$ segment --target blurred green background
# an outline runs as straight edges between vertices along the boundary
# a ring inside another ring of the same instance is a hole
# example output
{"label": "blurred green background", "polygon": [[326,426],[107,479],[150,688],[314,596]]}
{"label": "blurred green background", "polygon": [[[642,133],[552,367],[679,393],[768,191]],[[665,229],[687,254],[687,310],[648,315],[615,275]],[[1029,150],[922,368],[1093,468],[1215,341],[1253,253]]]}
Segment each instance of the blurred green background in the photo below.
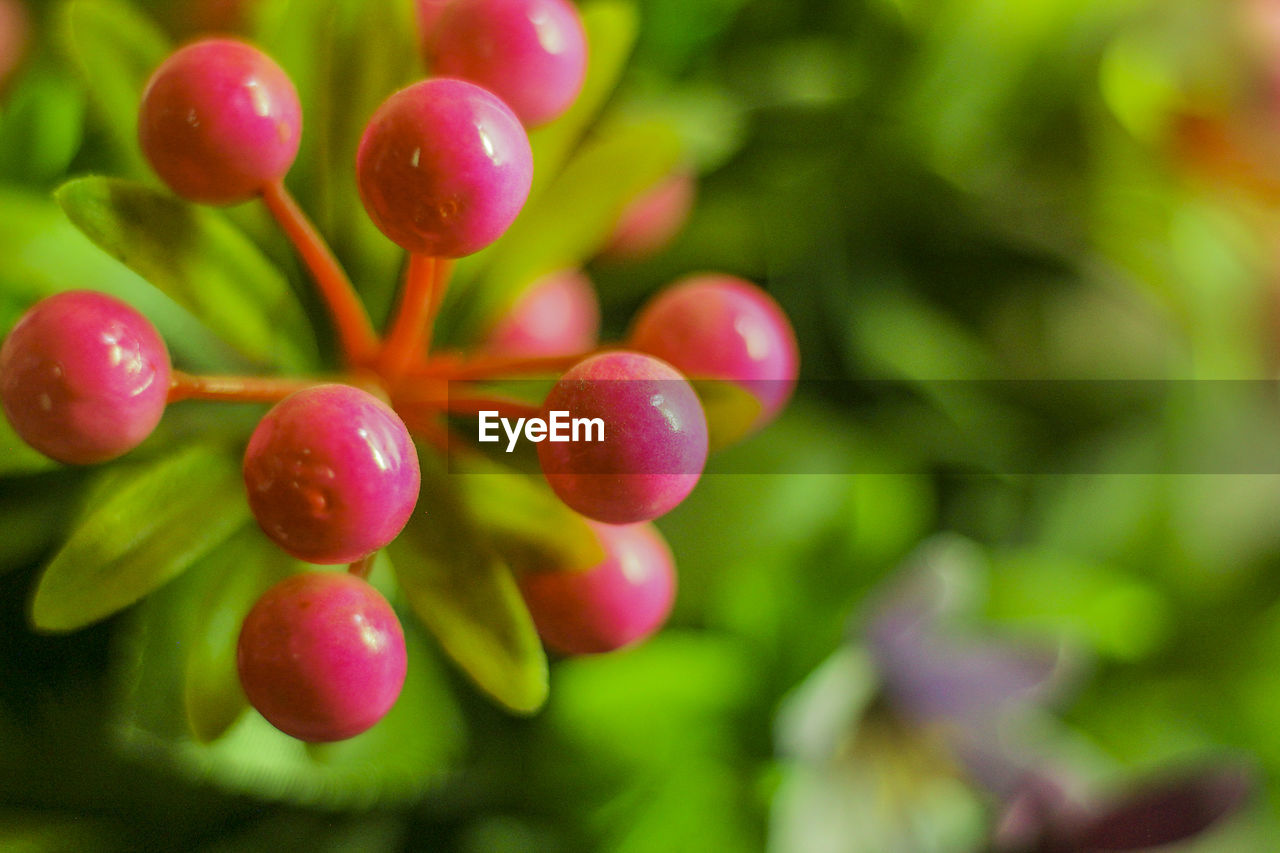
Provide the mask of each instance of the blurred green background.
{"label": "blurred green background", "polygon": [[[1183,763],[1229,757],[1258,769],[1258,796],[1185,850],[1267,851],[1280,832],[1280,491],[1280,398],[1268,389],[1280,363],[1280,9],[1268,0],[639,0],[636,47],[602,121],[655,119],[674,129],[699,178],[697,203],[685,230],[660,254],[633,264],[591,262],[610,332],[617,336],[648,293],[690,270],[723,269],[764,285],[791,315],[801,344],[804,382],[788,412],[762,434],[714,459],[693,497],[659,523],[676,553],[681,587],[671,626],[644,646],[612,655],[552,662],[549,704],[528,720],[495,709],[418,633],[413,701],[383,740],[323,749],[268,749],[242,726],[210,749],[165,716],[181,687],[192,618],[225,635],[217,613],[195,616],[206,589],[183,577],[122,614],[65,636],[33,632],[26,613],[37,573],[105,483],[90,472],[31,471],[10,441],[0,493],[0,849],[611,851],[962,851],[983,849],[1002,807],[921,725],[868,748],[853,713],[830,761],[857,764],[877,798],[833,807],[855,816],[797,843],[782,837],[804,762],[780,747],[780,714],[811,673],[843,648],[857,648],[873,594],[934,533],[958,534],[972,550],[965,574],[978,591],[968,630],[1068,647],[1079,666],[1074,689],[1043,716],[1035,741],[1102,791]],[[44,291],[82,285],[130,295],[170,334],[188,335],[189,366],[225,357],[206,329],[76,235],[50,194],[68,178],[95,172],[154,181],[127,142],[135,66],[189,34],[198,3],[150,0],[135,19],[121,3],[29,3],[32,39],[0,106],[0,331]],[[384,57],[412,57],[407,2],[265,2],[257,33],[312,92],[335,76],[353,88],[331,100],[290,179],[378,310],[386,311],[400,260],[351,206],[339,149],[407,69]],[[224,214],[296,279],[288,251],[248,206]],[[990,379],[1055,389],[1049,404],[1029,413]],[[1197,406],[1190,379],[1243,390]],[[191,418],[168,425],[176,437],[200,428]],[[845,689],[875,693],[874,672]],[[1051,474],[1036,461],[1049,451],[1062,465]]]}

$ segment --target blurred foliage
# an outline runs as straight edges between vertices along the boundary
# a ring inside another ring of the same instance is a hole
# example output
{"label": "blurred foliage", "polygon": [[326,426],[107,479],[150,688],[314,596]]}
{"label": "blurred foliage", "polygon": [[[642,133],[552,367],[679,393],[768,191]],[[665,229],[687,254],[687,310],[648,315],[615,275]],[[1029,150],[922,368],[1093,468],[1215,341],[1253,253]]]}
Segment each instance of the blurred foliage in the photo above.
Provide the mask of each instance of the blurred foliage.
{"label": "blurred foliage", "polygon": [[[786,307],[799,334],[806,384],[778,424],[717,458],[692,498],[660,523],[677,556],[681,587],[672,627],[646,645],[612,656],[543,662],[520,606],[511,605],[508,642],[495,654],[467,619],[476,596],[511,603],[510,560],[496,541],[466,551],[493,583],[444,595],[429,570],[409,581],[397,607],[451,623],[478,682],[494,667],[520,673],[525,692],[499,699],[525,710],[549,687],[548,706],[529,719],[490,706],[442,659],[451,653],[411,626],[413,670],[396,712],[367,735],[323,749],[288,742],[243,708],[228,670],[237,615],[285,566],[236,512],[205,524],[197,511],[216,501],[225,452],[166,457],[173,439],[199,433],[214,443],[245,434],[254,412],[228,414],[211,436],[197,417],[174,415],[135,461],[96,472],[52,470],[0,425],[0,848],[22,850],[190,850],[729,851],[766,849],[775,802],[807,789],[774,749],[777,712],[865,618],[869,594],[933,531],[964,534],[986,561],[982,617],[991,628],[1068,644],[1089,664],[1046,749],[1070,753],[1103,786],[1170,763],[1231,752],[1257,761],[1267,795],[1243,816],[1188,850],[1265,850],[1280,831],[1280,477],[1272,454],[1280,412],[1273,394],[1243,394],[1231,405],[1195,405],[1188,381],[1273,380],[1280,362],[1280,61],[1267,0],[895,0],[762,2],[758,0],[611,0],[591,6],[599,75],[622,80],[537,143],[566,166],[582,183],[541,185],[535,204],[556,220],[523,219],[513,240],[461,267],[446,330],[461,339],[541,271],[586,255],[625,201],[682,157],[702,173],[691,223],[666,251],[638,264],[591,263],[615,335],[649,292],[689,270],[717,268],[759,281]],[[190,35],[191,0],[29,2],[36,37],[0,108],[0,332],[40,295],[86,285],[126,298],[158,323],[184,369],[243,369],[254,363],[316,364],[319,357],[279,304],[319,316],[288,249],[251,205],[217,212],[176,209],[140,161],[129,116],[151,58]],[[363,217],[349,157],[366,116],[387,92],[414,77],[408,2],[260,0],[246,25],[288,68],[302,93],[308,131],[291,182],[380,317],[389,307],[402,258]],[[995,803],[954,774],[928,737],[887,720],[869,682],[849,707],[869,708],[870,759],[852,779],[866,791],[888,777],[912,791],[904,815],[861,803],[831,850],[872,850],[905,819],[936,829],[925,850],[965,850],[995,818]],[[136,569],[94,601],[113,610],[185,570],[140,604],[73,634],[44,634],[77,618],[44,610],[36,593],[39,566],[76,573],[75,548],[113,549]],[[182,542],[143,567],[103,518],[162,512]],[[1059,382],[1047,418],[1009,404],[1001,380]],[[156,471],[196,467],[209,491],[175,497]],[[405,568],[394,549],[374,575],[388,591]],[[637,161],[637,185],[607,180],[617,160]],[[1048,451],[1063,468],[1037,474]],[[497,524],[528,525],[518,508]]]}

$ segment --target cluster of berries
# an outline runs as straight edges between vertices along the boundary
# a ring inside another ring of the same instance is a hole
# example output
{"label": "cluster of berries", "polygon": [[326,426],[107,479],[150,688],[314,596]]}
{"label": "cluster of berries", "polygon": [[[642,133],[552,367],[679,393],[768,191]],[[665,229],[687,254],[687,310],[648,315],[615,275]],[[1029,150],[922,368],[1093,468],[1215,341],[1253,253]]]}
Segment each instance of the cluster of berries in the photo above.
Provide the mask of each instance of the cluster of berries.
{"label": "cluster of berries", "polygon": [[[365,579],[373,556],[399,534],[417,505],[421,481],[416,439],[445,453],[458,449],[446,418],[474,413],[476,404],[532,414],[557,410],[603,419],[611,426],[604,442],[541,443],[538,455],[548,483],[566,504],[587,518],[606,556],[594,570],[527,572],[520,583],[536,625],[549,646],[566,653],[604,652],[635,641],[658,629],[671,607],[675,583],[672,555],[649,521],[675,507],[697,483],[708,452],[708,424],[689,377],[731,381],[758,400],[757,427],[784,406],[797,372],[796,343],[786,317],[767,295],[749,283],[722,274],[691,277],[658,296],[638,317],[624,349],[595,347],[597,312],[591,288],[572,275],[549,279],[516,304],[485,345],[473,354],[430,352],[430,335],[454,259],[477,251],[499,238],[518,215],[530,191],[534,163],[525,126],[549,121],[573,103],[585,75],[587,46],[577,11],[567,0],[454,0],[440,11],[424,47],[436,75],[392,94],[371,117],[358,147],[359,196],[379,229],[410,254],[399,304],[384,334],[378,335],[347,276],[283,185],[299,146],[302,112],[286,72],[250,43],[224,38],[200,40],[175,52],[155,71],[145,90],[138,123],[141,146],[153,169],[176,194],[190,201],[220,205],[261,198],[297,247],[331,316],[346,368],[339,378],[196,376],[172,369],[165,343],[145,317],[118,300],[90,291],[63,292],[33,306],[0,348],[0,393],[5,413],[24,441],[56,460],[73,464],[103,463],[133,449],[151,433],[170,403],[190,399],[273,402],[248,441],[242,467],[248,502],[264,533],[291,555],[314,564],[350,564],[350,573],[309,571],[268,589],[244,620],[237,649],[240,679],[250,703],[281,731],[310,742],[348,738],[373,725],[396,702],[406,671],[404,634],[390,605]],[[543,405],[439,391],[444,385],[563,371]]]}

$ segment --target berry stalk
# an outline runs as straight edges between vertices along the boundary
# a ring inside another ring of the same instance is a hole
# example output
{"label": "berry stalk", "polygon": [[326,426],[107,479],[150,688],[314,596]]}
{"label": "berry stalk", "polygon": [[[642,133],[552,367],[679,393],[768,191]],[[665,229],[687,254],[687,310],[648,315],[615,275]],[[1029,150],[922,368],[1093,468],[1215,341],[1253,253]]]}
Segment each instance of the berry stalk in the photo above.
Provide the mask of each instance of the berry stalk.
{"label": "berry stalk", "polygon": [[267,377],[224,375],[194,375],[175,370],[171,374],[167,402],[172,403],[187,400],[202,400],[250,403],[275,403],[300,390],[322,384],[320,380],[284,377]]}
{"label": "berry stalk", "polygon": [[286,233],[311,273],[322,298],[329,310],[347,364],[362,365],[368,363],[378,350],[378,339],[368,315],[351,282],[329,247],[284,185],[282,179],[264,185],[261,196],[268,209]]}
{"label": "berry stalk", "polygon": [[379,360],[382,375],[392,381],[404,374],[416,359],[422,359],[430,346],[436,318],[443,300],[453,263],[451,259],[434,257],[414,252],[410,256],[402,295],[380,353]]}

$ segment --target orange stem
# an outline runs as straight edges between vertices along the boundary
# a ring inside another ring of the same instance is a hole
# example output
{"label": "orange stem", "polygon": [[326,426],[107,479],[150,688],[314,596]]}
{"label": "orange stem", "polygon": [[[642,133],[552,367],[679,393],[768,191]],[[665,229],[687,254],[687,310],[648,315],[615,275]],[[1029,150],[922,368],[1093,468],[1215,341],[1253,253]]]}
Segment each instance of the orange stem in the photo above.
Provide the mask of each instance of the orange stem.
{"label": "orange stem", "polygon": [[416,358],[421,358],[429,345],[436,315],[441,304],[452,264],[449,259],[440,259],[416,253],[410,253],[402,294],[378,359],[382,374],[394,381],[404,373]]}
{"label": "orange stem", "polygon": [[222,375],[194,375],[174,370],[171,375],[168,403],[186,400],[202,400],[255,403],[274,403],[299,390],[321,384],[321,380],[293,378]]}
{"label": "orange stem", "polygon": [[346,361],[350,364],[367,364],[377,350],[378,339],[368,315],[350,280],[327,244],[280,180],[263,187],[262,198],[268,209],[283,229],[311,273],[318,290],[330,313]]}

